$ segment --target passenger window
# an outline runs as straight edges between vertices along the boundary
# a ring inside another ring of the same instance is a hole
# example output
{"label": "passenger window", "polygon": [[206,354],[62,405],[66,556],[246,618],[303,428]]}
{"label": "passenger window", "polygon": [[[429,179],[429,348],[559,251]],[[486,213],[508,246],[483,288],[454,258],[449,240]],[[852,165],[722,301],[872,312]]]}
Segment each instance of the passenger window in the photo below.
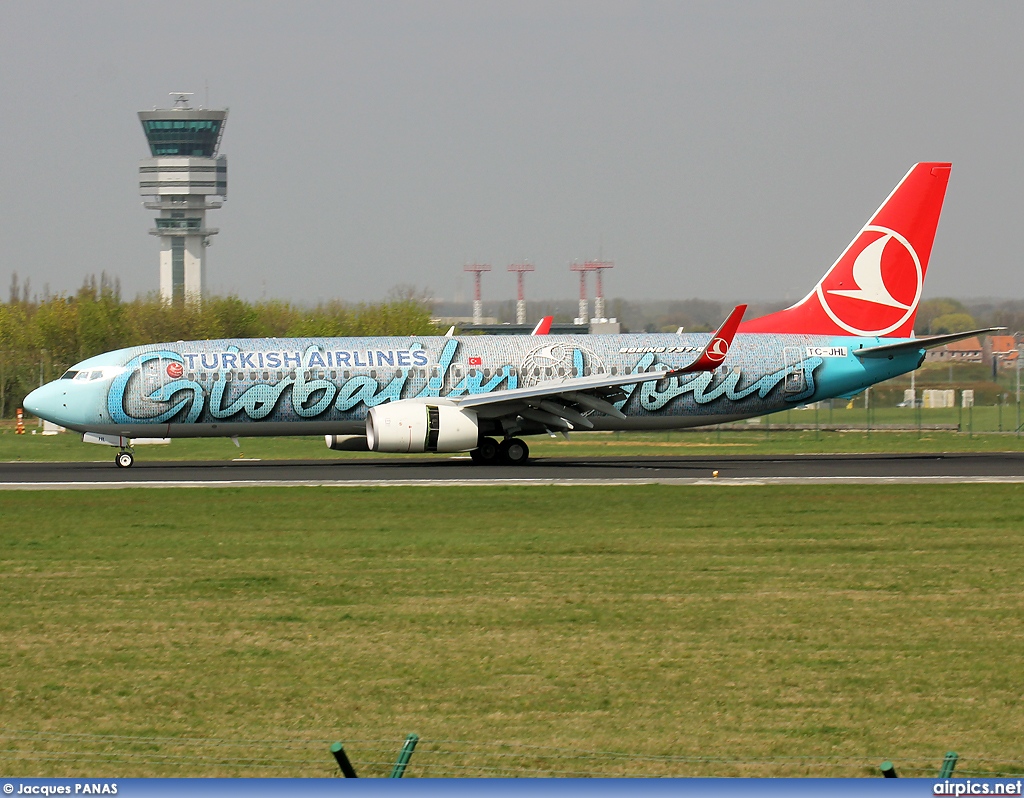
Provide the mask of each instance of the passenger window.
{"label": "passenger window", "polygon": [[219,373],[216,372],[211,375],[211,380],[214,382],[218,382],[220,377]]}
{"label": "passenger window", "polygon": [[264,371],[261,377],[265,380],[269,380],[270,376],[268,371]]}
{"label": "passenger window", "polygon": [[293,369],[293,371],[290,371],[288,376],[292,379],[295,379],[296,377],[296,373]]}
{"label": "passenger window", "polygon": [[257,371],[256,373],[255,371],[250,373],[250,377],[253,381],[257,380],[258,376]]}

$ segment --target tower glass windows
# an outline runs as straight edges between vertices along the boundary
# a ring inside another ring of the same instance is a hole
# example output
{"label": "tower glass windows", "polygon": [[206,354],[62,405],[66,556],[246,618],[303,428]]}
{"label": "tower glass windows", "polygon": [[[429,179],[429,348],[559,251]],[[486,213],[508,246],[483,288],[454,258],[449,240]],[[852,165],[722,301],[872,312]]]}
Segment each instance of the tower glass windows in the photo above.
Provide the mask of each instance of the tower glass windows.
{"label": "tower glass windows", "polygon": [[150,119],[142,122],[153,156],[214,157],[221,127],[222,120],[183,119]]}
{"label": "tower glass windows", "polygon": [[190,229],[199,230],[201,226],[201,218],[156,218],[156,226],[158,230],[173,229],[179,229],[186,230]]}

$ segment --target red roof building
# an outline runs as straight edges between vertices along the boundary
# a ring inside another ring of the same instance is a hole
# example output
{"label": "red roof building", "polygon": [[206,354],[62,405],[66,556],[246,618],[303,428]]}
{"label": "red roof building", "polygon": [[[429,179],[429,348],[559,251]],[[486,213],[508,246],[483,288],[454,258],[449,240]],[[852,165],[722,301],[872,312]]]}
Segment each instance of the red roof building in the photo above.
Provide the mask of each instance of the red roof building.
{"label": "red roof building", "polygon": [[946,362],[979,363],[983,362],[985,358],[985,353],[980,339],[976,336],[964,340],[951,343],[944,346],[929,350],[926,356],[926,362]]}

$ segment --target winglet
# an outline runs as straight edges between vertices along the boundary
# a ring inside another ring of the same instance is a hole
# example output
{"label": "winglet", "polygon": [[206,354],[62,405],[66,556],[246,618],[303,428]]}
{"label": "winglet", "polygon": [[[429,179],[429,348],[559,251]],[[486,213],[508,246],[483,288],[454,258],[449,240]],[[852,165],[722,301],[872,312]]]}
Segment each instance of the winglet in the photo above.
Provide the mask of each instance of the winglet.
{"label": "winglet", "polygon": [[684,368],[667,371],[664,376],[668,377],[697,372],[711,371],[716,368],[725,360],[743,316],[747,308],[745,304],[737,305],[720,327],[713,335],[707,345],[693,362]]}
{"label": "winglet", "polygon": [[537,336],[543,336],[549,334],[553,320],[553,316],[546,316],[541,318],[530,335]]}

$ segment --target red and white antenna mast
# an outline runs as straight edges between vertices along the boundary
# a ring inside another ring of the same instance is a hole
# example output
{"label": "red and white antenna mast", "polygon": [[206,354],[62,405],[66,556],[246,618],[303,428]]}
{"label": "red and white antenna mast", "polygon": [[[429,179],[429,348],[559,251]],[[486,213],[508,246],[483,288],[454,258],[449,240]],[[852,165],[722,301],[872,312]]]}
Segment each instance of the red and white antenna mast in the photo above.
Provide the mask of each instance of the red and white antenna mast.
{"label": "red and white antenna mast", "polygon": [[573,262],[570,266],[570,270],[579,273],[580,287],[579,304],[578,317],[574,320],[576,324],[584,324],[588,323],[588,317],[589,313],[586,286],[586,278],[588,271],[586,264],[581,264]]}
{"label": "red and white antenna mast", "polygon": [[483,316],[481,286],[481,277],[482,273],[491,271],[491,266],[488,264],[469,264],[464,266],[464,271],[474,273],[474,279],[473,324],[478,325],[483,323]]}
{"label": "red and white antenna mast", "polygon": [[516,273],[517,281],[517,294],[516,317],[517,324],[526,324],[526,308],[524,287],[525,273],[534,271],[535,267],[532,264],[526,263],[514,264],[508,266],[508,271]]}
{"label": "red and white antenna mast", "polygon": [[614,263],[607,261],[591,261],[583,264],[585,270],[595,272],[596,276],[595,318],[602,321],[606,319],[602,277],[603,270],[614,268]]}

